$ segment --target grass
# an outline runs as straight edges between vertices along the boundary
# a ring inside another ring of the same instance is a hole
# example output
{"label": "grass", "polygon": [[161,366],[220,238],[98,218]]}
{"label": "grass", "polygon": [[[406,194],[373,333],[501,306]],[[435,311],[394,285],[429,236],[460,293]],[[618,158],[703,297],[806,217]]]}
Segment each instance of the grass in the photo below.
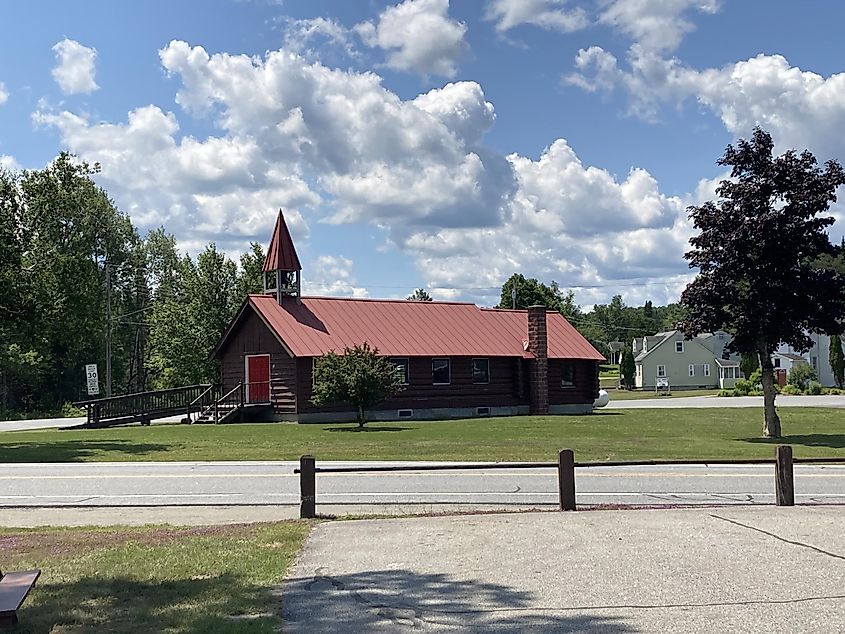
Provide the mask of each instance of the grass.
{"label": "grass", "polygon": [[654,390],[615,390],[609,390],[611,401],[618,400],[638,400],[658,398],[662,399],[669,398],[712,396],[717,396],[721,390],[717,389],[678,390],[677,390],[668,395],[664,394],[658,396]]}
{"label": "grass", "polygon": [[278,598],[273,594],[308,533],[309,524],[300,520],[270,524],[203,527],[83,528],[0,529],[0,547],[4,570],[42,569],[42,576],[19,613],[20,625],[12,631],[63,634],[98,631],[127,633],[168,632],[270,633],[279,630]]}
{"label": "grass", "polygon": [[[293,460],[304,454],[313,454],[320,460],[414,460],[483,461],[552,460],[558,448],[573,448],[578,460],[710,459],[771,457],[773,441],[761,439],[762,408],[723,408],[719,409],[663,409],[609,410],[585,416],[532,416],[425,422],[369,423],[363,432],[356,432],[354,424],[303,425],[289,424],[238,424],[214,426],[159,425],[98,430],[59,431],[55,430],[0,433],[0,463],[25,462],[260,460]],[[779,442],[794,445],[796,457],[845,456],[845,417],[842,410],[818,408],[779,408],[785,436]]]}

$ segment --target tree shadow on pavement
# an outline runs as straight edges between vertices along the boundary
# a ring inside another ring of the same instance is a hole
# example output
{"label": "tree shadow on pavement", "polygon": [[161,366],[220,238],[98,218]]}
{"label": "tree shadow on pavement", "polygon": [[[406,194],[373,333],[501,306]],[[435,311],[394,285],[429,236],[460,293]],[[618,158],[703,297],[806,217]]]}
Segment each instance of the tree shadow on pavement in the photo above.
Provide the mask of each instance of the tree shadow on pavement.
{"label": "tree shadow on pavement", "polygon": [[781,445],[779,444],[800,445],[811,447],[822,447],[840,449],[845,448],[845,434],[806,434],[804,435],[785,435],[779,438],[768,438],[762,437],[748,438],[740,439],[746,442],[755,443]]}
{"label": "tree shadow on pavement", "polygon": [[144,455],[172,450],[174,445],[169,445],[129,441],[111,440],[106,441],[64,440],[57,435],[55,442],[32,442],[28,441],[10,442],[0,442],[0,463],[75,462],[80,462],[88,458],[99,457],[103,460],[115,459],[107,454]]}
{"label": "tree shadow on pavement", "polygon": [[621,634],[636,631],[616,617],[587,614],[588,610],[567,609],[563,606],[543,606],[535,593],[488,582],[459,579],[446,574],[421,573],[398,569],[328,576],[318,573],[314,577],[288,579],[282,588],[282,610],[285,633],[333,633],[428,631],[445,631],[513,633],[530,632],[599,632],[611,634]]}

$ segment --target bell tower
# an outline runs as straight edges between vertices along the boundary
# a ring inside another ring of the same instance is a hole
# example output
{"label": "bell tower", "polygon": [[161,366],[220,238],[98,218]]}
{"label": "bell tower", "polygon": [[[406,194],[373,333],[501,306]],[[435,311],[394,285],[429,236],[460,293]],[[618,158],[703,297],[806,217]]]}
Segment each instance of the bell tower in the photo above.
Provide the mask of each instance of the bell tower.
{"label": "bell tower", "polygon": [[280,305],[285,297],[292,297],[299,301],[301,296],[301,265],[294,246],[281,209],[280,209],[263,267],[263,279],[264,293],[274,295]]}

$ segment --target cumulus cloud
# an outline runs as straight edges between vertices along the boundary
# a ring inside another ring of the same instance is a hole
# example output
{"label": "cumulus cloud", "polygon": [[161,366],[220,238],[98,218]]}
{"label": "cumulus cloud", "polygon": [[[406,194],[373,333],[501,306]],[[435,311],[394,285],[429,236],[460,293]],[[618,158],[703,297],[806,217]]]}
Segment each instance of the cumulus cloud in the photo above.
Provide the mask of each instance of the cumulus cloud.
{"label": "cumulus cloud", "polygon": [[[516,184],[505,160],[484,148],[479,141],[493,121],[493,110],[476,83],[462,82],[431,91],[417,100],[403,101],[382,86],[378,75],[331,69],[285,51],[270,52],[264,60],[226,54],[209,55],[200,47],[191,47],[183,42],[172,42],[160,52],[163,66],[182,81],[176,101],[190,113],[216,112],[217,124],[233,135],[252,138],[268,161],[301,165],[316,176],[322,188],[335,200],[335,221],[378,220],[393,223],[398,229],[407,224],[482,225],[498,223],[507,211],[506,201]],[[254,97],[242,100],[243,93]]]}
{"label": "cumulus cloud", "polygon": [[632,112],[647,118],[654,118],[664,103],[677,104],[691,97],[719,118],[728,131],[738,136],[747,136],[757,124],[771,132],[780,149],[809,147],[823,159],[831,156],[845,159],[845,145],[839,135],[830,134],[830,130],[839,130],[845,123],[845,73],[833,74],[827,77],[792,66],[782,55],[761,55],[722,67],[699,70],[689,67],[676,58],[666,58],[633,46],[628,56],[629,69],[623,69],[613,55],[596,46],[579,52],[575,62],[578,71],[565,80],[588,90],[610,91],[619,88],[629,94]]}
{"label": "cumulus cloud", "polygon": [[74,40],[66,38],[53,46],[52,50],[56,53],[57,64],[52,71],[52,75],[64,94],[89,93],[99,88],[95,80],[95,70],[96,50],[85,46]]}
{"label": "cumulus cloud", "polygon": [[356,25],[355,30],[367,46],[382,49],[387,52],[386,66],[394,69],[422,74],[452,77],[457,73],[457,63],[468,53],[468,46],[464,39],[467,29],[467,25],[448,16],[449,0],[406,0],[400,4],[386,8],[378,17],[377,22],[368,21]]}
{"label": "cumulus cloud", "polygon": [[628,36],[644,49],[654,51],[671,51],[677,48],[685,35],[694,29],[693,23],[686,18],[686,14],[693,11],[711,14],[716,13],[720,8],[720,0],[602,0],[603,7],[598,21]]}
{"label": "cumulus cloud", "polygon": [[[418,231],[407,237],[400,247],[416,256],[419,268],[428,276],[425,283],[441,297],[467,296],[484,304],[497,303],[499,286],[515,271],[546,280],[554,279],[566,287],[578,288],[580,302],[594,303],[624,289],[626,297],[637,297],[636,292],[663,301],[689,276],[682,257],[691,232],[685,211],[686,201],[661,194],[655,180],[645,170],[634,169],[623,182],[595,166],[584,166],[566,140],[558,139],[535,160],[514,154],[508,157],[520,183],[512,202],[513,213],[497,227]],[[633,280],[637,286],[627,287]]]}
{"label": "cumulus cloud", "polygon": [[[296,240],[308,234],[307,218],[338,223],[371,223],[386,228],[387,240],[414,259],[426,283],[441,298],[460,296],[495,304],[496,289],[514,270],[582,289],[585,304],[610,295],[617,284],[660,282],[659,291],[689,273],[681,257],[690,231],[680,199],[664,195],[653,177],[642,169],[633,169],[623,178],[582,162],[566,140],[556,140],[536,159],[519,155],[501,156],[486,146],[483,139],[495,120],[495,111],[476,82],[454,82],[405,100],[385,88],[376,74],[333,69],[288,50],[273,51],[260,58],[222,53],[210,55],[202,48],[174,40],[159,52],[163,67],[177,83],[178,114],[150,104],[130,111],[125,122],[99,122],[66,110],[55,111],[45,106],[33,115],[35,124],[59,130],[64,146],[103,167],[98,179],[143,229],[163,224],[191,249],[213,239],[229,251],[244,250],[249,240],[267,240],[278,207],[283,206]],[[364,295],[367,291],[351,276],[352,263],[337,255],[312,258],[306,277],[309,293]],[[209,117],[219,132],[202,139],[181,133],[180,117]],[[647,286],[655,300],[665,299]]]}
{"label": "cumulus cloud", "polygon": [[322,255],[313,261],[307,275],[303,280],[303,293],[308,295],[365,298],[369,297],[368,291],[364,287],[355,286],[355,279],[352,272],[353,268],[353,260],[342,256],[334,256]]}
{"label": "cumulus cloud", "polygon": [[567,33],[576,31],[588,27],[589,19],[585,10],[579,7],[569,9],[565,7],[567,0],[489,0],[485,12],[485,19],[496,23],[495,27],[497,31],[504,32],[520,25],[526,24]]}
{"label": "cumulus cloud", "polygon": [[7,155],[0,155],[0,169],[12,172],[20,171],[22,167],[13,156]]}
{"label": "cumulus cloud", "polygon": [[9,94],[4,83],[0,81],[0,105],[4,104],[8,100]]}
{"label": "cumulus cloud", "polygon": [[[38,111],[33,116],[34,123],[58,129],[65,145],[86,160],[99,162],[103,169],[97,178],[141,227],[147,229],[163,225],[180,238],[200,245],[212,240],[240,248],[252,239],[264,240],[272,228],[279,206],[298,208],[316,205],[320,199],[297,173],[268,162],[252,139],[236,137],[211,137],[203,142],[189,136],[176,140],[179,126],[174,114],[151,105],[131,110],[126,123],[92,123],[85,118],[69,112]],[[308,230],[300,213],[290,211],[286,219],[295,234],[304,235]]]}

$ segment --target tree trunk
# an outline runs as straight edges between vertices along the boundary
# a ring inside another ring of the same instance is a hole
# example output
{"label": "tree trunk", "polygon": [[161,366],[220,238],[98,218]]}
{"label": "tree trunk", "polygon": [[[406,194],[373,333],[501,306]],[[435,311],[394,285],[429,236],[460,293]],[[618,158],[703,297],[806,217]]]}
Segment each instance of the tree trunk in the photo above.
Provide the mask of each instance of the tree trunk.
{"label": "tree trunk", "polygon": [[774,368],[769,354],[765,346],[761,346],[759,353],[761,372],[761,379],[764,398],[764,419],[763,436],[771,438],[781,438],[781,423],[776,411],[775,402],[776,394],[774,384]]}
{"label": "tree trunk", "polygon": [[357,410],[357,420],[358,428],[361,429],[364,427],[366,421],[364,417],[364,412],[363,405],[359,404]]}

